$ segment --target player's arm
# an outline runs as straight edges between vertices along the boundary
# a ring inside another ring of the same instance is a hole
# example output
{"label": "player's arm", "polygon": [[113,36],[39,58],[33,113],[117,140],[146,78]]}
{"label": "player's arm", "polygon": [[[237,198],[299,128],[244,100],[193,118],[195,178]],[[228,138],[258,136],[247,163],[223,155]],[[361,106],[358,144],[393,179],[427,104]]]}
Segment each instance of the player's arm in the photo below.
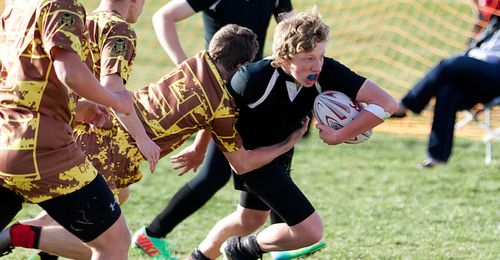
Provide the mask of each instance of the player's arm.
{"label": "player's arm", "polygon": [[161,45],[173,62],[177,65],[184,61],[187,57],[181,46],[175,23],[191,16],[196,13],[186,0],[172,0],[159,9],[153,16],[153,26],[157,37]]}
{"label": "player's arm", "polygon": [[276,23],[278,23],[286,17],[290,16],[288,15],[293,15],[294,13],[292,4],[290,0],[279,0],[278,3],[278,4],[273,12]]}
{"label": "player's arm", "polygon": [[[155,167],[159,159],[161,150],[159,146],[150,139],[137,115],[134,110],[134,112],[127,115],[123,114],[117,114],[117,118],[131,136],[135,140],[138,147],[141,152],[149,162],[151,172],[154,172]],[[119,91],[125,91],[126,89],[123,83],[123,79],[117,74],[113,74],[109,75],[101,76],[101,84],[107,89],[114,92]]]}
{"label": "player's arm", "polygon": [[202,164],[205,157],[205,153],[208,145],[211,139],[211,133],[210,129],[203,129],[198,132],[195,139],[193,143],[185,148],[179,153],[171,157],[171,162],[175,165],[174,168],[176,170],[181,170],[178,175],[180,176],[192,169],[196,172],[198,167]]}
{"label": "player's arm", "polygon": [[228,160],[232,168],[235,173],[241,175],[261,167],[269,163],[277,157],[293,148],[293,147],[301,138],[306,131],[309,124],[309,119],[307,116],[302,123],[302,127],[293,132],[285,141],[274,145],[261,147],[251,150],[247,150],[243,148],[237,151],[231,152],[224,152],[224,154]]}
{"label": "player's arm", "polygon": [[376,84],[369,80],[365,80],[356,97],[356,101],[362,102],[367,104],[366,108],[361,111],[355,119],[341,129],[337,130],[325,125],[319,124],[317,126],[320,131],[320,137],[326,144],[339,144],[344,142],[348,139],[358,135],[371,129],[380,124],[398,109],[398,103],[394,98]]}
{"label": "player's arm", "polygon": [[51,54],[54,64],[54,71],[59,80],[67,87],[73,90],[79,95],[97,103],[113,108],[118,113],[130,114],[134,111],[132,95],[129,91],[112,92],[102,87],[99,82],[90,71],[86,65],[82,62],[80,57],[77,53],[56,47],[51,49]]}

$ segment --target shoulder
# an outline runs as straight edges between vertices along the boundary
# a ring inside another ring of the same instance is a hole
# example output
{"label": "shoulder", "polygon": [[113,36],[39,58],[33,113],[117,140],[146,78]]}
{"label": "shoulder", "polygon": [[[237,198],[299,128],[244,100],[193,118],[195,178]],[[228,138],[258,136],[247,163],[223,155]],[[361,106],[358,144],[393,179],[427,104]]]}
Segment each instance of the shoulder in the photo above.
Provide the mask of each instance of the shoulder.
{"label": "shoulder", "polygon": [[321,90],[337,90],[343,92],[352,98],[356,96],[356,94],[359,89],[363,84],[365,82],[366,78],[358,74],[343,64],[336,60],[332,58],[325,58],[324,63],[318,81],[321,86]]}
{"label": "shoulder", "polygon": [[60,17],[62,24],[66,25],[76,23],[75,18],[82,21],[85,19],[86,13],[85,9],[83,5],[77,1],[70,1],[52,0],[47,1],[41,1],[38,5],[38,13],[44,13],[46,14],[39,17],[51,17],[55,16]]}
{"label": "shoulder", "polygon": [[[264,82],[268,81],[275,69],[270,64],[271,60],[264,60],[254,62],[240,68],[236,73],[231,80],[231,86],[232,90],[240,95],[247,93],[251,90],[249,90],[248,86],[262,86]],[[260,89],[260,87],[255,87],[251,89],[254,90]]]}
{"label": "shoulder", "polygon": [[102,32],[101,34],[105,34],[111,36],[120,36],[129,37],[135,39],[136,35],[135,31],[131,25],[119,15],[111,11],[107,11],[103,12],[90,13],[87,17],[87,24],[100,27]]}

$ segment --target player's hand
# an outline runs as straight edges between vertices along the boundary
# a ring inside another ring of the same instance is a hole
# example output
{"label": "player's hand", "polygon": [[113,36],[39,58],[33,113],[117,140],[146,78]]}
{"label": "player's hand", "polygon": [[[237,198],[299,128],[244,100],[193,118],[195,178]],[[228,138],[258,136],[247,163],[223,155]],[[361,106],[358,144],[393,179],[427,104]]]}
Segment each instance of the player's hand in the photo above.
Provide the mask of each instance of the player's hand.
{"label": "player's hand", "polygon": [[79,100],[76,107],[75,121],[77,122],[89,124],[93,128],[97,127],[98,128],[102,127],[109,119],[110,121],[110,116],[109,112],[106,107],[91,101],[87,100]]}
{"label": "player's hand", "polygon": [[151,173],[154,173],[156,165],[159,161],[160,157],[161,148],[149,138],[145,138],[142,140],[136,140],[136,143],[140,151],[149,163]]}
{"label": "player's hand", "polygon": [[192,169],[195,173],[198,168],[203,162],[206,153],[202,152],[196,151],[193,144],[183,149],[180,153],[179,153],[170,157],[171,159],[171,163],[174,164],[174,170],[181,170],[179,174],[180,177]]}
{"label": "player's hand", "polygon": [[133,98],[133,96],[131,92],[125,90],[123,91],[112,92],[115,95],[116,101],[114,106],[112,107],[115,112],[115,113],[119,113],[123,114],[128,115],[134,112],[135,112]]}
{"label": "player's hand", "polygon": [[342,143],[346,141],[340,137],[339,134],[340,130],[336,130],[333,128],[329,126],[319,123],[315,125],[319,130],[319,136],[323,141],[323,142],[328,144],[331,145],[341,144]]}
{"label": "player's hand", "polygon": [[110,114],[108,109],[104,106],[99,104],[97,108],[98,110],[96,111],[98,111],[93,119],[86,122],[87,123],[92,127],[90,128],[101,128],[105,126],[105,124],[110,124],[111,122],[111,114]]}
{"label": "player's hand", "polygon": [[289,141],[290,141],[294,144],[298,142],[307,131],[309,124],[310,119],[307,115],[302,121],[302,126],[298,129],[293,132],[289,137]]}

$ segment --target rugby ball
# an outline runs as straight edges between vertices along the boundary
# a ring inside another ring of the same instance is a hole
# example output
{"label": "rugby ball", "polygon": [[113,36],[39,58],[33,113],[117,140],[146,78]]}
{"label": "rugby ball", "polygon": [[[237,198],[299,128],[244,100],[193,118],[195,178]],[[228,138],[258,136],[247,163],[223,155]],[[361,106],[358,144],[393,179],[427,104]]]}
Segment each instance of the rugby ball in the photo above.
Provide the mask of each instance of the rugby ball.
{"label": "rugby ball", "polygon": [[[351,100],[348,96],[341,92],[329,90],[321,93],[315,98],[314,105],[314,115],[317,121],[338,130],[346,125],[355,118],[364,107],[364,105],[356,101]],[[371,129],[354,137],[346,141],[345,143],[352,144],[357,144],[362,143],[369,139],[372,134]]]}

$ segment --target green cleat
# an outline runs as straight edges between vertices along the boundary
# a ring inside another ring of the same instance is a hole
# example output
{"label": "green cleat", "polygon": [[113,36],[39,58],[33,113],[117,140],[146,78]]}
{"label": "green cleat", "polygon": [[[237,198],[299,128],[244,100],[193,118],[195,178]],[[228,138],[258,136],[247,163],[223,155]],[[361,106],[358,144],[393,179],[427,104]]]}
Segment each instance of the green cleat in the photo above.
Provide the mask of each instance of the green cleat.
{"label": "green cleat", "polygon": [[131,247],[140,249],[144,253],[150,256],[156,260],[178,260],[172,256],[174,252],[174,247],[173,243],[165,239],[151,237],[147,235],[145,227],[142,227],[133,234]]}
{"label": "green cleat", "polygon": [[297,258],[305,257],[310,255],[320,250],[327,245],[326,244],[323,240],[320,241],[310,246],[294,250],[286,251],[279,251],[271,252],[271,256],[272,260],[283,260]]}

